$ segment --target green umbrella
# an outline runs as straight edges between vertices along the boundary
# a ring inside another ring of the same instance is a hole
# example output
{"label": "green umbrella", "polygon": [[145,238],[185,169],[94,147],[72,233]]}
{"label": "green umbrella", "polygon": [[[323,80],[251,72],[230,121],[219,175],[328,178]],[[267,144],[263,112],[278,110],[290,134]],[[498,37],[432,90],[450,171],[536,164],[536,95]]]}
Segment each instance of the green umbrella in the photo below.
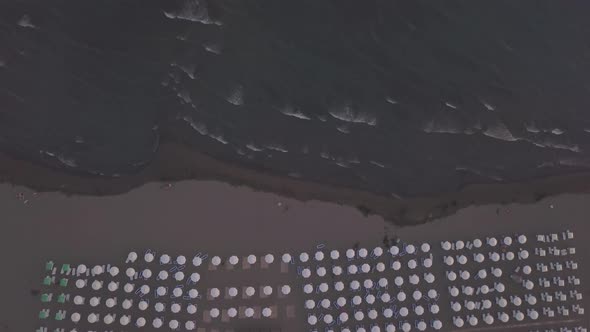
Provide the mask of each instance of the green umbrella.
{"label": "green umbrella", "polygon": [[64,278],[62,278],[59,283],[61,287],[66,287],[68,284],[68,279]]}
{"label": "green umbrella", "polygon": [[51,277],[47,276],[43,279],[43,285],[48,286],[52,284],[52,280]]}

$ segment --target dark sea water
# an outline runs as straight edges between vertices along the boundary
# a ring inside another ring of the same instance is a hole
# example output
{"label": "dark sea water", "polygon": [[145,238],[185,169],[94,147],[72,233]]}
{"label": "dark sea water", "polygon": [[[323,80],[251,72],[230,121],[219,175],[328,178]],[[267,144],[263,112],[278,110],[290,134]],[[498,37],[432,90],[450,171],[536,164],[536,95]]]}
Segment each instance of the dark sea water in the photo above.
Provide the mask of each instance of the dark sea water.
{"label": "dark sea water", "polygon": [[180,141],[217,158],[281,174],[390,194],[413,195],[453,190],[464,184],[517,181],[590,169],[590,1],[304,1],[175,1],[115,0],[91,1],[50,1],[1,1],[0,6],[0,149],[22,158],[71,171],[108,177],[132,173],[148,165],[163,139]]}

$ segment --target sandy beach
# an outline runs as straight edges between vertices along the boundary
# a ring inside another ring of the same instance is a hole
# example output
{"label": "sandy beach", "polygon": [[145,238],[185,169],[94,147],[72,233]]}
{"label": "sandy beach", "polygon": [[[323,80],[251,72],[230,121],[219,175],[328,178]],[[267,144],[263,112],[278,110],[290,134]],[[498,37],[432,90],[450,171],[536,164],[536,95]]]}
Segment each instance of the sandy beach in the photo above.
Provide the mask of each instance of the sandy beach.
{"label": "sandy beach", "polygon": [[358,209],[325,202],[314,201],[302,202],[297,200],[212,181],[185,181],[174,184],[171,188],[155,183],[136,188],[125,194],[100,197],[64,195],[60,193],[36,193],[29,189],[4,185],[0,186],[0,201],[4,210],[1,258],[7,272],[2,274],[2,284],[6,286],[0,303],[3,314],[0,320],[2,331],[30,331],[38,327],[36,315],[40,307],[38,296],[31,295],[39,288],[44,262],[48,259],[94,264],[124,260],[128,251],[150,248],[175,254],[182,252],[206,251],[221,255],[311,250],[322,243],[332,247],[349,247],[357,243],[371,247],[382,243],[384,237],[398,237],[407,242],[437,241],[516,232],[531,232],[538,233],[571,229],[577,234],[578,257],[586,308],[590,298],[587,283],[590,250],[584,236],[588,229],[587,218],[590,214],[590,195],[564,195],[543,199],[533,204],[486,205],[466,208],[454,214],[423,225],[402,227],[393,224],[378,216],[364,216]]}

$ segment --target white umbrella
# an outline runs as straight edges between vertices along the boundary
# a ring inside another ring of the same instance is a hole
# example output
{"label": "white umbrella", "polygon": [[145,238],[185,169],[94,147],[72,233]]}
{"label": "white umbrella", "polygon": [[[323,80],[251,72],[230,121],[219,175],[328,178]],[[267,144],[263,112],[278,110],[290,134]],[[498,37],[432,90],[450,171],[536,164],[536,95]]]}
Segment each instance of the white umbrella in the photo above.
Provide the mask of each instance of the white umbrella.
{"label": "white umbrella", "polygon": [[398,261],[394,261],[392,264],[392,269],[396,271],[400,269],[401,267],[401,263]]}
{"label": "white umbrella", "polygon": [[380,247],[375,247],[373,250],[373,254],[377,257],[378,257],[382,256],[383,252],[383,249]]}
{"label": "white umbrella", "polygon": [[462,255],[458,256],[457,260],[459,264],[463,265],[467,263],[467,257],[465,255]]}
{"label": "white umbrella", "polygon": [[339,281],[334,284],[334,289],[338,291],[342,291],[344,289],[344,285],[343,282]]}
{"label": "white umbrella", "polygon": [[138,256],[136,252],[131,252],[128,254],[127,261],[127,262],[131,262],[132,263],[136,261],[138,257]]}
{"label": "white umbrella", "polygon": [[237,310],[234,308],[229,308],[227,312],[228,316],[232,318],[237,316]]}
{"label": "white umbrella", "polygon": [[438,292],[434,289],[430,289],[428,292],[428,297],[432,299],[434,299],[438,296]]}
{"label": "white umbrella", "polygon": [[140,317],[136,320],[136,324],[138,327],[142,327],[145,326],[146,322],[145,318],[141,317]]}
{"label": "white umbrella", "polygon": [[352,302],[355,305],[360,305],[362,303],[362,299],[359,295],[353,297]]}
{"label": "white umbrella", "polygon": [[397,297],[398,301],[402,302],[406,300],[406,296],[405,292],[401,291],[397,294]]}
{"label": "white umbrella", "polygon": [[166,295],[166,288],[162,286],[159,286],[156,290],[156,294],[159,296],[163,296]]}
{"label": "white umbrella", "polygon": [[210,315],[212,318],[216,318],[218,317],[220,313],[219,309],[216,308],[212,308],[210,311]]}
{"label": "white umbrella", "polygon": [[488,238],[487,242],[489,246],[496,246],[497,244],[497,239],[493,237],[489,238]]}
{"label": "white umbrella", "polygon": [[90,300],[90,305],[94,307],[95,307],[100,304],[100,299],[99,301],[98,297],[92,297]]}
{"label": "white umbrella", "polygon": [[516,306],[520,306],[522,303],[522,301],[520,297],[518,296],[514,296],[513,298],[512,296],[511,302]]}
{"label": "white umbrella", "polygon": [[445,265],[446,263],[449,267],[450,266],[454,264],[454,258],[450,256],[446,256],[444,259]]}
{"label": "white umbrella", "polygon": [[421,246],[421,250],[423,253],[427,253],[430,252],[431,247],[430,244],[426,243],[423,243]]}
{"label": "white umbrella", "polygon": [[499,268],[495,268],[492,270],[492,274],[496,277],[498,278],[502,276],[502,274],[503,274],[501,269]]}
{"label": "white umbrella", "polygon": [[182,255],[179,255],[176,259],[176,263],[179,265],[185,265],[186,263],[186,257]]}
{"label": "white umbrella", "polygon": [[245,311],[245,315],[248,317],[252,317],[254,314],[254,309],[252,308],[247,308]]}
{"label": "white umbrella", "polygon": [[442,327],[442,323],[439,319],[433,321],[432,326],[435,330],[440,330]]}
{"label": "white umbrella", "polygon": [[237,296],[238,292],[237,288],[233,287],[232,287],[228,289],[228,294],[230,297],[234,297]]}
{"label": "white umbrella", "polygon": [[419,305],[414,308],[414,310],[415,314],[419,316],[423,315],[424,314],[424,310],[423,306]]}
{"label": "white umbrella", "polygon": [[432,264],[433,262],[431,258],[426,258],[425,260],[424,258],[423,265],[424,267],[428,268],[432,267]]}
{"label": "white umbrella", "polygon": [[265,262],[268,264],[272,264],[274,261],[274,256],[272,254],[269,254],[265,255]]}
{"label": "white umbrella", "polygon": [[495,286],[496,291],[500,292],[500,293],[504,292],[505,288],[504,284],[502,283],[497,283]]}
{"label": "white umbrella", "polygon": [[508,236],[507,235],[504,239],[504,243],[506,246],[510,246],[512,243],[512,238]]}
{"label": "white umbrella", "polygon": [[507,306],[507,302],[505,298],[501,297],[500,298],[496,298],[496,302],[498,305],[498,306],[502,307],[502,308]]}
{"label": "white umbrella", "polygon": [[138,307],[142,311],[147,309],[148,308],[148,304],[147,302],[142,300],[142,301],[139,302]]}
{"label": "white umbrella", "polygon": [[171,312],[175,313],[179,313],[181,309],[181,306],[177,303],[173,303],[170,308],[171,308]]}
{"label": "white umbrella", "polygon": [[509,321],[509,317],[506,313],[503,313],[499,314],[499,319],[503,322],[505,323]]}
{"label": "white umbrella", "polygon": [[529,256],[529,252],[526,250],[521,250],[519,253],[519,258],[522,259],[527,259]]}
{"label": "white umbrella", "polygon": [[163,270],[159,272],[158,277],[161,280],[166,280],[168,277],[168,272]]}
{"label": "white umbrella", "polygon": [[311,271],[307,268],[306,268],[302,270],[301,274],[303,278],[309,278],[311,275]]}
{"label": "white umbrella", "polygon": [[527,265],[523,267],[523,273],[528,275],[531,274],[532,270],[530,266],[528,265]]}
{"label": "white umbrella", "polygon": [[480,248],[482,245],[482,241],[479,239],[474,239],[473,242],[473,246],[476,248]]}
{"label": "white umbrella", "polygon": [[484,317],[484,322],[489,325],[493,324],[494,320],[494,319],[491,315],[487,314]]}
{"label": "white umbrella", "polygon": [[328,283],[321,283],[319,286],[319,290],[323,293],[327,292],[329,288],[327,284]]}
{"label": "white umbrella", "polygon": [[427,328],[427,326],[425,322],[424,321],[420,321],[417,325],[418,330],[423,331]]}
{"label": "white umbrella", "polygon": [[122,304],[122,307],[127,310],[131,308],[132,304],[132,301],[128,299],[125,299]]}
{"label": "white umbrella", "polygon": [[142,277],[146,279],[150,278],[152,275],[152,271],[149,269],[144,269],[142,272]]}
{"label": "white umbrella", "polygon": [[474,291],[474,288],[470,286],[465,286],[463,292],[464,294],[469,296],[473,295]]}
{"label": "white umbrella", "polygon": [[81,279],[77,279],[75,284],[77,288],[83,288],[86,284],[87,283],[83,280]]}
{"label": "white umbrella", "polygon": [[163,303],[159,302],[154,305],[154,307],[156,312],[163,312],[165,308]]}
{"label": "white umbrella", "polygon": [[364,315],[362,311],[356,311],[354,316],[357,321],[360,321],[364,319]]}
{"label": "white umbrella", "polygon": [[489,292],[489,287],[486,285],[482,285],[480,288],[480,292],[485,295],[486,294]]}
{"label": "white umbrella", "polygon": [[524,314],[520,311],[518,311],[513,315],[516,320],[518,321],[522,321],[524,318]]}
{"label": "white umbrella", "polygon": [[263,292],[266,296],[270,296],[272,294],[273,290],[274,289],[270,286],[264,286],[263,291]]}
{"label": "white umbrella", "polygon": [[451,307],[453,311],[458,312],[461,310],[462,306],[457,302],[453,302]]}
{"label": "white umbrella", "polygon": [[343,323],[346,323],[344,322],[348,321],[348,317],[349,318],[347,313],[345,312],[341,312],[339,316],[339,320]]}
{"label": "white umbrella", "polygon": [[309,294],[311,294],[313,292],[313,288],[311,284],[306,284],[303,288],[304,293]]}
{"label": "white umbrella", "polygon": [[399,250],[400,251],[398,246],[392,246],[389,250],[391,255],[395,256],[399,254]]}
{"label": "white umbrella", "polygon": [[186,309],[187,313],[191,314],[195,314],[197,311],[197,307],[195,305],[191,304],[189,304]]}
{"label": "white umbrella", "polygon": [[404,317],[408,316],[409,312],[409,310],[405,307],[401,307],[399,311],[399,314],[403,317]]}
{"label": "white umbrella", "polygon": [[234,255],[229,258],[229,262],[231,265],[235,265],[238,264],[239,260],[240,259],[236,256]]}
{"label": "white umbrella", "polygon": [[92,287],[94,290],[98,290],[102,288],[102,282],[97,280],[96,280],[92,283]]}
{"label": "white umbrella", "polygon": [[525,283],[525,288],[528,290],[532,290],[534,287],[534,283],[532,281],[528,280]]}
{"label": "white umbrella", "polygon": [[72,322],[76,323],[79,322],[80,318],[81,318],[79,313],[76,312],[72,314],[71,317]]}
{"label": "white umbrella", "polygon": [[288,285],[283,285],[281,289],[281,291],[284,295],[288,295],[291,291],[291,287]]}
{"label": "white umbrella", "polygon": [[291,255],[287,253],[286,253],[282,255],[282,261],[285,263],[290,263],[292,259]]}
{"label": "white umbrella", "polygon": [[375,301],[375,296],[371,294],[370,294],[365,297],[365,299],[366,303],[371,304],[373,304]]}
{"label": "white umbrella", "polygon": [[114,266],[112,266],[109,271],[109,272],[112,277],[116,277],[119,273],[120,272],[118,267]]}
{"label": "white umbrella", "polygon": [[316,261],[322,261],[324,258],[324,253],[320,251],[317,251],[314,256]]}
{"label": "white umbrella", "polygon": [[272,314],[272,310],[269,308],[267,307],[262,310],[262,315],[265,317],[270,317]]}
{"label": "white umbrella", "polygon": [[160,259],[160,263],[162,264],[166,264],[170,263],[171,258],[170,257],[170,256],[166,254],[162,254],[164,255],[161,255]]}
{"label": "white umbrella", "polygon": [[142,288],[140,289],[143,294],[148,294],[150,290],[150,287],[148,285],[144,285],[140,287]]}
{"label": "white umbrella", "polygon": [[469,324],[472,326],[476,326],[478,324],[478,320],[475,316],[471,316],[469,319]]}
{"label": "white umbrella", "polygon": [[179,325],[179,322],[176,320],[172,320],[168,322],[170,323],[168,324],[170,329],[177,329]]}
{"label": "white umbrella", "polygon": [[454,321],[455,326],[459,327],[459,328],[463,327],[464,323],[463,319],[460,317],[454,317],[453,321]]}
{"label": "white umbrella", "polygon": [[526,235],[522,234],[523,235],[519,235],[518,238],[518,242],[521,244],[525,244],[527,242],[527,238]]}
{"label": "white umbrella", "polygon": [[538,319],[539,315],[537,311],[533,309],[534,310],[529,310],[528,313],[529,319],[530,317],[533,321],[534,320]]}
{"label": "white umbrella", "polygon": [[422,294],[420,290],[415,290],[413,293],[413,297],[415,301],[417,301],[421,299],[423,295]]}
{"label": "white umbrella", "polygon": [[156,318],[154,319],[152,324],[154,328],[160,328],[163,324],[162,320],[160,318]]}
{"label": "white umbrella", "polygon": [[378,315],[376,310],[372,309],[368,312],[368,317],[373,320],[377,318]]}
{"label": "white umbrella", "polygon": [[434,314],[438,314],[440,310],[440,307],[436,304],[432,304],[430,307],[430,312]]}
{"label": "white umbrella", "polygon": [[337,300],[337,304],[341,307],[345,306],[346,304],[346,299],[343,297],[339,297]]}
{"label": "white umbrella", "polygon": [[470,278],[470,273],[468,271],[464,270],[465,271],[461,271],[460,275],[463,280],[469,280]]}
{"label": "white umbrella", "polygon": [[385,268],[385,264],[381,262],[380,262],[376,264],[376,270],[379,272],[384,272]]}
{"label": "white umbrella", "polygon": [[98,315],[94,313],[92,313],[88,315],[87,319],[89,323],[96,323],[98,320]]}
{"label": "white umbrella", "polygon": [[449,241],[445,241],[441,243],[441,245],[442,249],[446,251],[450,250],[452,246],[450,242]]}
{"label": "white umbrella", "polygon": [[379,286],[384,288],[385,286],[386,288],[388,284],[388,280],[385,278],[380,278],[378,282]]}
{"label": "white umbrella", "polygon": [[350,284],[350,288],[354,290],[358,290],[360,288],[360,284],[359,281],[355,280],[353,280]]}
{"label": "white umbrella", "polygon": [[406,322],[402,324],[402,331],[405,332],[409,332],[411,329],[411,325],[408,323]]}
{"label": "white umbrella", "polygon": [[116,303],[115,299],[111,298],[108,298],[105,303],[108,308],[110,308],[114,307]]}
{"label": "white umbrella", "polygon": [[455,248],[456,250],[460,250],[464,249],[465,245],[464,241],[460,240],[459,240],[455,242]]}
{"label": "white umbrella", "polygon": [[465,305],[465,306],[467,309],[467,310],[471,311],[475,309],[475,303],[472,301],[467,301]]}
{"label": "white umbrella", "polygon": [[361,269],[363,273],[368,273],[370,272],[370,268],[369,264],[365,264],[367,263],[363,264],[362,263]]}
{"label": "white umbrella", "polygon": [[154,255],[153,254],[148,252],[148,253],[145,254],[144,257],[145,262],[151,263],[154,259]]}
{"label": "white umbrella", "polygon": [[340,254],[338,250],[332,250],[330,253],[330,255],[331,259],[335,260],[339,258],[340,256]]}
{"label": "white umbrella", "polygon": [[416,250],[414,245],[413,245],[410,244],[406,246],[406,252],[409,254],[414,254]]}
{"label": "white umbrella", "polygon": [[364,258],[366,258],[368,254],[368,253],[367,249],[363,248],[359,249],[358,253],[359,257]]}
{"label": "white umbrella", "polygon": [[84,298],[82,296],[76,295],[74,298],[74,303],[77,305],[82,305],[84,302]]}
{"label": "white umbrella", "polygon": [[309,299],[305,301],[305,307],[310,310],[315,308],[316,304],[314,300],[310,299]]}
{"label": "white umbrella", "polygon": [[515,257],[514,253],[512,252],[507,252],[505,255],[506,259],[510,261],[512,261]]}
{"label": "white umbrella", "polygon": [[386,308],[383,312],[383,316],[386,318],[391,318],[393,315],[393,310],[389,308]]}
{"label": "white umbrella", "polygon": [[358,270],[357,266],[355,265],[350,265],[348,268],[348,273],[351,274],[356,274]]}
{"label": "white umbrella", "polygon": [[435,280],[435,278],[433,274],[432,273],[428,273],[426,274],[425,274],[424,278],[427,283],[433,283]]}
{"label": "white umbrella", "polygon": [[391,297],[389,293],[384,293],[380,296],[382,302],[387,303],[391,301]]}
{"label": "white umbrella", "polygon": [[214,266],[219,266],[221,263],[221,258],[218,256],[214,256],[211,260],[211,264]]}
{"label": "white umbrella", "polygon": [[495,262],[498,262],[500,259],[500,255],[497,253],[495,252],[490,255],[490,259]]}
{"label": "white umbrella", "polygon": [[342,268],[339,266],[334,266],[332,269],[332,273],[337,276],[341,275],[342,271]]}
{"label": "white umbrella", "polygon": [[184,278],[185,277],[183,272],[181,271],[179,271],[174,274],[174,277],[177,282],[178,281],[182,281]]}
{"label": "white umbrella", "polygon": [[483,254],[479,253],[474,255],[474,261],[479,262],[477,263],[481,263],[484,262],[485,258],[485,256]]}
{"label": "white umbrella", "polygon": [[459,291],[457,287],[453,286],[454,287],[451,287],[449,291],[451,295],[451,296],[455,297],[459,295]]}
{"label": "white umbrella", "polygon": [[246,288],[245,292],[248,297],[250,297],[254,295],[255,291],[254,287],[249,286],[249,287]]}
{"label": "white umbrella", "polygon": [[109,314],[107,314],[103,319],[104,323],[108,325],[109,324],[111,324],[114,320],[113,316]]}
{"label": "white umbrella", "polygon": [[481,279],[485,279],[487,277],[487,273],[485,269],[482,269],[478,271],[478,277]]}
{"label": "white umbrella", "polygon": [[386,332],[396,332],[395,324],[394,326],[391,322],[390,324],[388,324],[386,328]]}
{"label": "white umbrella", "polygon": [[195,256],[192,261],[193,265],[193,266],[197,267],[201,265],[203,260],[202,259],[201,257],[197,256]]}
{"label": "white umbrella", "polygon": [[212,298],[216,298],[219,297],[220,293],[220,290],[217,288],[212,288],[210,291],[210,295]]}
{"label": "white umbrella", "polygon": [[120,324],[125,326],[129,324],[130,320],[129,316],[122,316],[120,319]]}
{"label": "white umbrella", "polygon": [[196,273],[192,273],[190,277],[191,281],[195,283],[199,281],[200,279],[200,274],[195,272]]}
{"label": "white umbrella", "polygon": [[417,285],[419,282],[419,278],[416,274],[412,274],[414,275],[409,276],[409,282],[414,285]]}
{"label": "white umbrella", "polygon": [[317,322],[317,317],[315,315],[312,315],[308,316],[308,324],[313,325],[315,325]]}
{"label": "white umbrella", "polygon": [[135,274],[136,273],[135,269],[130,267],[126,271],[126,275],[130,278],[132,278]]}
{"label": "white umbrella", "polygon": [[176,297],[181,297],[183,293],[182,288],[178,287],[177,287],[173,289],[173,296]]}
{"label": "white umbrella", "polygon": [[527,299],[527,301],[531,306],[536,304],[537,302],[537,300],[535,296],[531,295],[529,295]]}
{"label": "white umbrella", "polygon": [[417,263],[415,259],[412,259],[408,261],[408,264],[407,264],[410,269],[415,269],[417,267]]}
{"label": "white umbrella", "polygon": [[331,303],[329,299],[323,299],[321,302],[321,306],[325,309],[329,308]]}
{"label": "white umbrella", "polygon": [[303,262],[307,262],[309,259],[309,255],[306,253],[304,252],[299,255],[299,258],[302,263]]}
{"label": "white umbrella", "polygon": [[492,302],[490,300],[486,299],[482,301],[482,308],[485,310],[490,309],[492,306]]}
{"label": "white umbrella", "polygon": [[316,272],[318,276],[322,277],[326,275],[326,269],[324,267],[321,267],[317,268]]}
{"label": "white umbrella", "polygon": [[82,264],[81,264],[77,266],[76,270],[78,274],[82,274],[86,273],[87,269],[86,265]]}
{"label": "white umbrella", "polygon": [[404,281],[402,277],[401,276],[397,276],[396,278],[395,276],[394,282],[396,286],[401,287],[403,285]]}

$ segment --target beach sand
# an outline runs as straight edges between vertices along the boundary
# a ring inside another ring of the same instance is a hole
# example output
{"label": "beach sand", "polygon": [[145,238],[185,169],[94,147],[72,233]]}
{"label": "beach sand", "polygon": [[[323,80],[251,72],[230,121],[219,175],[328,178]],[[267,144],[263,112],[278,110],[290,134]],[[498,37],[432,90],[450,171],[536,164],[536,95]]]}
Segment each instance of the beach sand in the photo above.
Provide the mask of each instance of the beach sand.
{"label": "beach sand", "polygon": [[589,229],[590,195],[563,195],[543,199],[533,204],[484,205],[465,208],[454,214],[423,225],[399,227],[378,216],[364,216],[358,209],[320,201],[306,202],[213,181],[183,181],[169,188],[157,183],[148,184],[121,195],[99,197],[66,195],[59,193],[35,193],[29,189],[0,184],[0,202],[3,213],[3,227],[0,233],[3,295],[0,299],[0,331],[31,331],[40,326],[36,316],[41,306],[38,296],[33,296],[32,291],[39,289],[45,261],[49,259],[65,262],[93,264],[123,261],[130,250],[140,251],[150,248],[173,254],[201,251],[222,255],[275,252],[313,250],[317,244],[325,243],[329,247],[348,247],[358,243],[369,248],[381,244],[385,236],[398,237],[407,242],[437,241],[516,232],[529,232],[538,233],[571,229],[576,233],[577,253],[586,309],[590,298],[587,281],[590,251],[585,236]]}

